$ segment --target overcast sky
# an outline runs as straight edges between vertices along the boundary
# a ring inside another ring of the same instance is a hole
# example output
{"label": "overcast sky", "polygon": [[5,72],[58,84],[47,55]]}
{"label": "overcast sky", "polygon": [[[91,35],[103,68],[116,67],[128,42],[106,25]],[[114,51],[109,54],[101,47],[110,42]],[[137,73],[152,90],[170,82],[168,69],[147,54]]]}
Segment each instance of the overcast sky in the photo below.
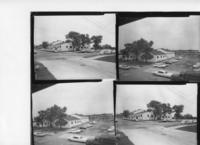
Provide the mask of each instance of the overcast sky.
{"label": "overcast sky", "polygon": [[200,50],[200,17],[198,16],[191,16],[189,17],[170,17],[162,17],[147,18],[141,19],[137,21],[132,22],[119,27],[119,49],[123,49],[125,43],[131,43],[136,40],[143,38],[149,41],[152,40],[154,43],[153,47],[156,49],[159,48],[166,48],[174,50],[179,49],[196,49]]}
{"label": "overcast sky", "polygon": [[44,41],[53,42],[51,41],[60,40],[65,40],[65,35],[69,33],[67,32],[74,31],[85,34],[89,34],[90,36],[95,35],[102,35],[103,37],[102,44],[109,44],[113,46],[115,46],[115,22],[116,22],[114,14],[104,14],[106,15],[80,16],[35,16],[34,35],[34,44],[36,45],[40,44]]}
{"label": "overcast sky", "polygon": [[116,110],[118,114],[119,113],[123,112],[123,110],[127,109],[131,111],[138,109],[147,109],[147,105],[151,100],[155,100],[159,101],[163,103],[169,103],[172,105],[170,106],[176,105],[180,105],[180,104],[184,105],[183,115],[184,114],[189,113],[193,115],[193,116],[197,116],[197,85],[195,84],[189,84],[185,85],[117,85],[117,101],[116,106],[117,106]]}
{"label": "overcast sky", "polygon": [[102,81],[104,82],[78,83],[63,83],[52,86],[37,92],[33,93],[32,98],[33,96],[33,107],[32,109],[33,113],[33,117],[36,116],[38,111],[41,110],[45,109],[54,105],[54,104],[58,105],[62,107],[66,106],[67,108],[67,112],[65,113],[72,114],[77,113],[86,114],[90,114],[109,113],[113,113],[113,86],[112,81]]}

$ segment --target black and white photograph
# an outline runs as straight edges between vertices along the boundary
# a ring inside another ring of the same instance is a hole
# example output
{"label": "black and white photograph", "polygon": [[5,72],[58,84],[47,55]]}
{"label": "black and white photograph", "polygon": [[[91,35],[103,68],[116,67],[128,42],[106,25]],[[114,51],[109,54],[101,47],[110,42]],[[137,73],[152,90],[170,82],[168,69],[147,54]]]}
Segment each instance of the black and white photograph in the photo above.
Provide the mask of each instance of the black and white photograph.
{"label": "black and white photograph", "polygon": [[123,134],[130,141],[129,144],[124,142],[124,145],[177,145],[197,145],[197,84],[191,83],[190,84],[178,85],[164,85],[126,84],[117,84],[116,99],[116,124],[117,136]]}
{"label": "black and white photograph", "polygon": [[34,84],[32,91],[32,116],[33,136],[32,134],[33,141],[33,145],[79,145],[83,144],[88,145],[96,145],[105,144],[109,142],[111,145],[115,144],[114,120],[113,93],[113,85],[112,81],[101,81],[103,82],[71,83],[45,84]]}
{"label": "black and white photograph", "polygon": [[76,13],[73,15],[33,15],[34,22],[33,30],[34,40],[33,44],[34,54],[34,80],[80,80],[103,79],[116,79],[116,62],[115,33],[115,27],[116,21],[115,14],[87,15],[75,15]]}
{"label": "black and white photograph", "polygon": [[119,80],[124,81],[171,81],[194,82],[200,82],[200,18],[198,15],[192,15],[184,17],[171,17],[167,16],[163,17],[161,16],[147,17],[143,17],[137,17],[131,16],[123,17],[119,17],[119,23],[120,23],[118,28],[119,32],[118,50],[119,70]]}

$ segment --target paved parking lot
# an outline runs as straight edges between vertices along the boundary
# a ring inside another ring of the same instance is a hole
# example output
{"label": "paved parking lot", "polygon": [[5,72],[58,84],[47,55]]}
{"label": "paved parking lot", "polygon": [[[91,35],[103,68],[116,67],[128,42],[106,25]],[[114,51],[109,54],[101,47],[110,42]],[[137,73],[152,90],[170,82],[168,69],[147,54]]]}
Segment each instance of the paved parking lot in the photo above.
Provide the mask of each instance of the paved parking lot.
{"label": "paved parking lot", "polygon": [[[129,81],[127,80],[140,81],[171,81],[171,79],[163,77],[153,75],[152,73],[158,70],[164,70],[170,72],[174,74],[179,74],[180,72],[191,71],[193,70],[193,68],[192,66],[198,62],[200,62],[200,56],[182,56],[183,58],[177,62],[173,63],[174,64],[170,64],[165,68],[157,68],[153,66],[154,64],[145,65],[141,66],[138,68],[132,68],[128,70],[125,70],[119,69],[119,76],[120,80],[124,80]],[[127,64],[126,62],[124,63],[119,63],[122,64]],[[132,65],[130,64],[129,64],[130,66]]]}
{"label": "paved parking lot", "polygon": [[168,127],[171,126],[178,125],[181,123],[179,122],[167,122],[147,121],[137,122],[131,121],[118,119],[117,128],[119,130],[125,133],[129,138],[135,145],[182,145],[197,145],[197,134],[193,132],[184,131],[175,129],[175,127]]}
{"label": "paved parking lot", "polygon": [[97,55],[98,54],[92,53],[85,53],[65,52],[56,53],[52,52],[38,51],[34,56],[34,60],[44,65],[53,76],[57,79],[99,79],[106,78],[115,79],[116,75],[116,64],[112,62],[103,61],[99,60],[96,59]]}
{"label": "paved parking lot", "polygon": [[[49,136],[41,137],[35,137],[34,135],[34,145],[80,145],[85,143],[72,142],[67,139],[67,137],[71,136],[72,134],[67,132],[67,129],[66,131],[62,131]],[[108,134],[108,133],[107,129],[112,126],[113,126],[113,122],[111,121],[97,121],[95,125],[93,127],[86,129],[81,133],[79,134],[82,135],[92,137],[98,136],[104,134]]]}

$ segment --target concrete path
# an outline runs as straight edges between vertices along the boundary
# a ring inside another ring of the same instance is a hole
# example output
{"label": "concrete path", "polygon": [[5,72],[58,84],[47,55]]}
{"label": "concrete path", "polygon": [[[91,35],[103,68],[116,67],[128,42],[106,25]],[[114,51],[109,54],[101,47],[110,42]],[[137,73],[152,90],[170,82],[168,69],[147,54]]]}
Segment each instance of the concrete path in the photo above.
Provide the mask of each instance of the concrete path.
{"label": "concrete path", "polygon": [[116,75],[116,67],[115,63],[100,61],[86,58],[74,57],[75,58],[71,57],[70,58],[60,59],[48,60],[42,59],[38,61],[40,62],[47,67],[50,72],[57,78],[55,79],[101,79],[106,78],[115,79]]}
{"label": "concrete path", "polygon": [[196,133],[188,132],[184,131],[176,130],[172,128],[158,127],[151,127],[153,128],[139,129],[119,129],[124,132],[135,145],[197,145],[197,138]]}

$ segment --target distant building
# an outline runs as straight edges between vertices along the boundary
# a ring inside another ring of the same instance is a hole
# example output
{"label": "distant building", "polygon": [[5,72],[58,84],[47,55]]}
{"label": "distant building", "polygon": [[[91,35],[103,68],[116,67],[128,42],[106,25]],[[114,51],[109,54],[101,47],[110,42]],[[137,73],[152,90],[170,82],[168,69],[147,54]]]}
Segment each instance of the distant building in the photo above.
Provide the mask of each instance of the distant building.
{"label": "distant building", "polygon": [[[65,128],[70,128],[74,127],[78,125],[82,125],[81,124],[89,122],[89,118],[87,116],[72,114],[74,115],[67,115],[64,120],[68,123],[64,126],[61,127]],[[54,123],[54,127],[60,127],[56,125],[57,120],[55,120]]]}
{"label": "distant building", "polygon": [[111,54],[115,53],[115,50],[111,49],[103,49],[101,50],[100,50],[99,54]]}
{"label": "distant building", "polygon": [[175,119],[175,112],[171,112],[173,113],[168,113],[161,115],[161,120],[169,121],[173,119]]}
{"label": "distant building", "polygon": [[143,109],[140,109],[136,110],[130,113],[129,118],[127,119],[136,121],[149,120],[153,120],[154,119],[154,115],[152,111],[142,110]]}
{"label": "distant building", "polygon": [[[138,57],[137,59],[140,61],[155,62],[163,61],[171,58],[175,57],[175,52],[165,49],[161,48],[162,49],[154,49],[150,52],[149,53],[151,56],[152,54],[152,59],[145,60],[141,57],[145,54],[143,53],[141,53]],[[125,60],[125,61],[129,61],[136,60],[136,55],[132,52],[128,52],[130,53],[126,56],[119,56],[119,58]]]}
{"label": "distant building", "polygon": [[[175,57],[175,52],[173,52],[162,48],[160,49],[152,49],[154,50],[149,53],[154,57],[151,59],[147,60],[147,62],[157,62],[162,61]],[[139,56],[139,60],[144,61],[141,57],[143,57],[141,56],[145,54],[142,54]]]}
{"label": "distant building", "polygon": [[73,47],[72,42],[71,40],[64,41],[58,40],[56,41],[55,41],[51,43],[50,44],[48,48],[50,50],[56,52],[69,51],[73,51]]}
{"label": "distant building", "polygon": [[113,114],[96,114],[92,115],[89,115],[90,120],[113,120],[114,118]]}

